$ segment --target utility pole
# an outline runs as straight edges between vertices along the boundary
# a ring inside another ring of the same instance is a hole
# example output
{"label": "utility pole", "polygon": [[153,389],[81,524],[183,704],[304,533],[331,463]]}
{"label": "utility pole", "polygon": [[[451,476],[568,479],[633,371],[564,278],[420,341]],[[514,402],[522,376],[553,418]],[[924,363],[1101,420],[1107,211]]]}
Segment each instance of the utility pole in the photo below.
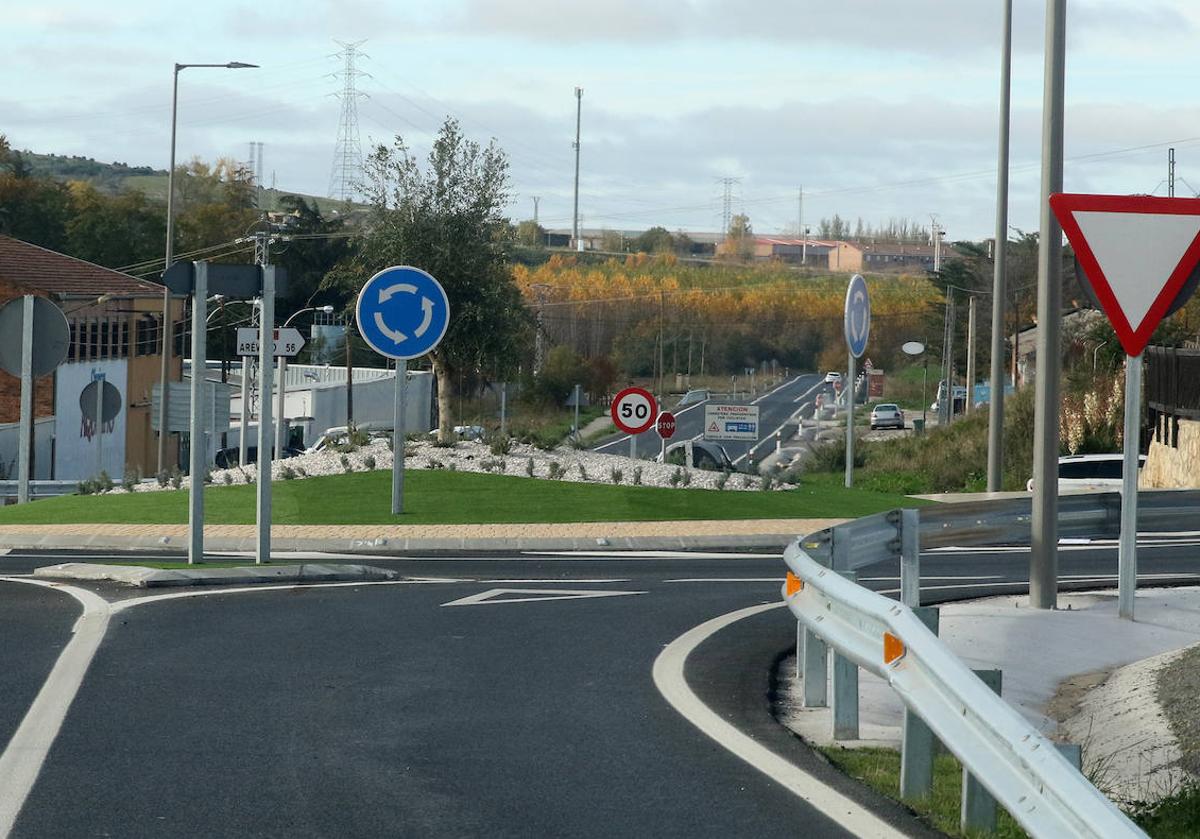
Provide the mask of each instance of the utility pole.
{"label": "utility pole", "polygon": [[995,235],[990,376],[989,433],[987,477],[987,492],[1001,491],[1003,470],[1003,431],[1005,394],[1004,379],[1004,350],[1005,316],[1007,292],[1006,263],[1008,216],[1008,191],[1011,94],[1012,8],[1012,0],[1005,0],[1004,7],[1002,60],[1000,97],[1001,101],[997,177],[996,231]]}
{"label": "utility pole", "polygon": [[533,220],[536,228],[539,221],[539,206],[540,196],[532,196],[532,199],[534,207],[534,211]]}
{"label": "utility pole", "polygon": [[965,412],[970,413],[973,407],[974,399],[976,368],[976,329],[977,297],[972,294],[969,298],[968,321],[968,352],[967,359]]}
{"label": "utility pole", "polygon": [[933,259],[933,268],[934,272],[939,272],[941,265],[941,228],[936,216],[931,215],[931,231],[933,248],[934,252]]}
{"label": "utility pole", "polygon": [[1168,160],[1169,164],[1168,181],[1168,197],[1175,197],[1175,150],[1172,146],[1169,150]]}
{"label": "utility pole", "polygon": [[1038,262],[1038,327],[1036,351],[1037,369],[1035,384],[1035,424],[1030,574],[1030,605],[1035,608],[1052,609],[1057,605],[1058,482],[1059,422],[1059,386],[1061,357],[1062,280],[1062,230],[1048,204],[1049,195],[1063,191],[1063,131],[1065,64],[1066,0],[1046,0],[1044,92],[1042,138],[1042,174],[1039,198],[1041,211]]}
{"label": "utility pole", "polygon": [[658,398],[662,398],[663,390],[664,368],[664,355],[663,351],[664,343],[664,321],[665,299],[665,291],[660,289],[659,333],[658,348]]}
{"label": "utility pole", "polygon": [[537,283],[532,286],[537,298],[537,307],[535,331],[535,346],[534,373],[535,377],[540,374],[544,366],[545,358],[545,339],[543,319],[546,291],[549,287],[545,284]]}
{"label": "utility pole", "polygon": [[572,247],[579,249],[579,189],[581,122],[581,106],[583,89],[577,86],[574,90],[577,101],[577,115],[576,136],[574,144],[575,156],[574,200]]}
{"label": "utility pole", "polygon": [[803,186],[799,187],[798,206],[798,234],[801,239],[802,249],[802,265],[806,265],[807,249],[807,234],[804,226],[803,217]]}
{"label": "utility pole", "polygon": [[947,294],[944,325],[944,336],[942,366],[943,378],[943,387],[942,396],[939,400],[939,423],[944,427],[950,424],[953,418],[953,342],[955,311],[954,307],[953,288],[947,287]]}

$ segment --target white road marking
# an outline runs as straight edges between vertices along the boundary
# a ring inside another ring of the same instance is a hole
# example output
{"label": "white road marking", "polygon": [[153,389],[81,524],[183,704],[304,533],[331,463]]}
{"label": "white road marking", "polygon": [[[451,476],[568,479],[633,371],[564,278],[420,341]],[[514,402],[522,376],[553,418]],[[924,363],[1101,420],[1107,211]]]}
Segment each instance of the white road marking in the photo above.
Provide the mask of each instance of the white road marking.
{"label": "white road marking", "polygon": [[781,578],[777,576],[773,577],[743,578],[689,578],[667,579],[662,582],[667,583],[745,583],[750,582],[754,583],[765,582],[779,584],[781,583]]}
{"label": "white road marking", "polygon": [[644,559],[781,559],[782,552],[769,553],[699,552],[660,550],[629,551],[612,550],[608,551],[527,551],[522,555],[538,557],[586,558]]}
{"label": "white road marking", "polygon": [[[442,604],[444,606],[458,606],[504,604],[543,601],[585,599],[645,594],[645,591],[620,591],[523,589],[507,588],[497,588]],[[507,597],[511,594],[528,595],[524,597]]]}
{"label": "white road marking", "polygon": [[4,577],[0,580],[36,585],[67,593],[82,604],[83,612],[72,628],[72,638],[63,649],[49,675],[0,758],[0,839],[5,839],[10,835],[20,811],[30,793],[106,630],[112,609],[101,597],[85,589],[38,580]]}
{"label": "white road marking", "polygon": [[[781,430],[792,421],[792,414],[788,418],[769,434],[761,439],[749,448],[746,453],[734,460],[735,465],[739,461],[743,460],[764,444],[772,441],[775,434]],[[798,402],[806,397],[814,391],[823,386],[824,382],[820,382],[804,394],[797,398],[794,402]]]}
{"label": "white road marking", "polygon": [[690,722],[719,744],[858,837],[877,839],[892,839],[907,835],[878,818],[859,803],[845,796],[747,736],[704,704],[689,687],[684,676],[684,665],[689,654],[704,641],[722,629],[742,619],[783,607],[784,603],[769,603],[739,610],[710,620],[688,631],[670,643],[655,660],[653,667],[654,683],[666,701]]}

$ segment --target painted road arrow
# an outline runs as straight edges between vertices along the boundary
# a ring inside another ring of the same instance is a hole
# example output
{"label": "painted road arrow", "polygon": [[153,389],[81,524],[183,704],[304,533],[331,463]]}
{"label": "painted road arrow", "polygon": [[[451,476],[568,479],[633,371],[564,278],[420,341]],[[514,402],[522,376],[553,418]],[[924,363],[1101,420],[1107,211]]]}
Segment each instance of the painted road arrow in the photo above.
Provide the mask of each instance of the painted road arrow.
{"label": "painted road arrow", "polygon": [[585,599],[645,594],[645,591],[570,590],[562,589],[551,590],[496,588],[446,603],[442,606],[462,606],[517,603],[543,601]]}

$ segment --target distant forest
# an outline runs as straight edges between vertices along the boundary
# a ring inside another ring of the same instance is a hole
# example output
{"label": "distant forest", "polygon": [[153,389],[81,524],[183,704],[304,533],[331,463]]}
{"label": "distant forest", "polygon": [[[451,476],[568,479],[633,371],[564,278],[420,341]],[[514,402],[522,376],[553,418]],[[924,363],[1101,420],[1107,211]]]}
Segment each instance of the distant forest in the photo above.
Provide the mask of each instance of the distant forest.
{"label": "distant forest", "polygon": [[123,188],[125,179],[132,176],[167,176],[166,170],[158,170],[148,166],[131,166],[122,162],[103,163],[88,157],[36,153],[26,150],[18,152],[33,175],[63,181],[80,180],[92,184],[98,191],[113,195],[118,194]]}

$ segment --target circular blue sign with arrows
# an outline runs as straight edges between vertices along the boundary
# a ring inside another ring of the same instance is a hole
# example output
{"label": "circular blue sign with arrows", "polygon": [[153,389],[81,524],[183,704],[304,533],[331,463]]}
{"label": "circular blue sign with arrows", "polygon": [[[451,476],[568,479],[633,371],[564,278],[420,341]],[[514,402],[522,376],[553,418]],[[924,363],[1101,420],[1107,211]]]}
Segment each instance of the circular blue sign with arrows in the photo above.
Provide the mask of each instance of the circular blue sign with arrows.
{"label": "circular blue sign with arrows", "polygon": [[850,354],[856,358],[861,357],[865,351],[868,341],[870,329],[871,311],[865,278],[856,273],[851,279],[847,292],[844,314],[844,330]]}
{"label": "circular blue sign with arrows", "polygon": [[439,282],[424,270],[408,266],[397,266],[385,269],[372,277],[363,287],[357,300],[356,313],[359,331],[365,342],[381,355],[398,360],[407,360],[423,356],[435,348],[444,336],[449,322],[449,302],[445,291]]}

